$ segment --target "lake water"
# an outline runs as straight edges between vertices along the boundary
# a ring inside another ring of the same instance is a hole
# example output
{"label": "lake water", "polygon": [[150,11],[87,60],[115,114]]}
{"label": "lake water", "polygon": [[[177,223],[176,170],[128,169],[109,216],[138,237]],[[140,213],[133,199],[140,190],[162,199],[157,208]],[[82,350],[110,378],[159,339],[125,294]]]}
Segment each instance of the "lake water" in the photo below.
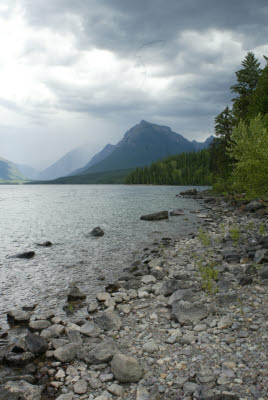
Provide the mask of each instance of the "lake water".
{"label": "lake water", "polygon": [[[38,303],[37,309],[56,309],[59,313],[65,303],[69,284],[74,281],[92,300],[98,291],[102,289],[105,283],[98,280],[99,275],[105,276],[106,282],[111,281],[119,275],[123,268],[129,265],[144,246],[163,236],[175,237],[193,230],[197,217],[189,212],[201,207],[195,200],[175,197],[185,187],[165,186],[85,185],[34,185],[30,186],[11,185],[0,185],[0,269],[1,273],[0,288],[0,326],[6,324],[6,311],[12,307]],[[168,220],[149,222],[140,220],[140,215],[163,210],[171,210],[181,208],[185,210],[185,216],[172,217]],[[33,250],[37,253],[31,260],[9,259],[5,257],[28,250]],[[88,234],[96,225],[102,227],[106,234],[100,238],[93,238]],[[47,248],[35,246],[36,244],[50,239],[54,246]]]}

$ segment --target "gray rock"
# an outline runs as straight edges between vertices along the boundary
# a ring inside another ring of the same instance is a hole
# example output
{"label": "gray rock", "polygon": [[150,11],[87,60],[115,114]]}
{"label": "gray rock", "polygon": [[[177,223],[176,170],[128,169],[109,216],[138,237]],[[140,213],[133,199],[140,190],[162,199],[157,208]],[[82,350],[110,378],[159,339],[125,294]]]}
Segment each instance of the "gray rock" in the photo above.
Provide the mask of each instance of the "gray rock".
{"label": "gray rock", "polygon": [[7,319],[10,324],[17,324],[24,323],[28,323],[30,319],[30,314],[27,312],[20,309],[13,309],[7,312]]}
{"label": "gray rock", "polygon": [[78,287],[74,286],[72,286],[68,294],[68,301],[74,301],[81,300],[86,298],[86,295],[82,292],[81,291]]}
{"label": "gray rock", "polygon": [[120,318],[116,312],[112,311],[103,311],[105,312],[100,313],[94,318],[94,322],[98,325],[98,327],[106,331],[112,330],[116,330],[117,331],[121,329],[122,323]]}
{"label": "gray rock", "polygon": [[9,256],[8,258],[16,258],[25,259],[29,259],[35,256],[35,252],[33,251],[26,251],[28,252],[19,253],[13,256]]}
{"label": "gray rock", "polygon": [[33,331],[39,331],[39,332],[47,328],[52,325],[51,324],[50,321],[46,320],[39,320],[35,321],[31,321],[29,325],[29,329]]}
{"label": "gray rock", "polygon": [[183,386],[184,395],[187,396],[191,395],[197,390],[198,386],[196,383],[190,382],[186,382]]}
{"label": "gray rock", "polygon": [[237,292],[231,291],[233,292],[223,293],[219,293],[217,296],[219,303],[222,307],[233,305],[237,304],[238,302],[238,297],[236,293]]}
{"label": "gray rock", "polygon": [[73,387],[74,393],[78,394],[82,394],[86,393],[88,385],[86,380],[82,379],[80,380],[74,384],[74,389]]}
{"label": "gray rock", "polygon": [[63,325],[58,324],[54,324],[47,328],[42,331],[40,335],[46,339],[54,338],[58,338],[64,332],[65,328]]}
{"label": "gray rock", "polygon": [[107,340],[97,345],[92,349],[83,348],[78,351],[78,358],[79,358],[85,361],[89,364],[100,364],[108,362],[112,360],[113,356],[117,353],[118,353],[118,350],[113,340]]}
{"label": "gray rock", "polygon": [[95,338],[99,336],[101,331],[101,329],[94,323],[87,323],[82,326],[80,331],[83,335],[91,337],[95,337]]}
{"label": "gray rock", "polygon": [[47,241],[40,243],[36,243],[36,245],[43,247],[48,247],[52,246],[52,242],[48,241]]}
{"label": "gray rock", "polygon": [[63,394],[56,398],[58,399],[55,400],[73,400],[73,394],[71,393],[67,393],[69,394]]}
{"label": "gray rock", "polygon": [[172,304],[172,318],[177,322],[184,324],[190,323],[191,324],[196,324],[201,320],[209,316],[209,312],[208,308],[204,305],[194,304],[192,304],[188,302],[180,301],[181,302],[176,302]]}
{"label": "gray rock", "polygon": [[266,266],[263,266],[261,270],[260,269],[259,273],[260,276],[263,280],[268,279],[268,265],[264,265]]}
{"label": "gray rock", "polygon": [[173,279],[172,280],[168,280],[164,282],[163,283],[159,290],[159,294],[162,295],[166,296],[170,296],[179,289],[180,285],[181,285],[177,280]]}
{"label": "gray rock", "polygon": [[150,275],[145,275],[141,278],[141,282],[147,285],[149,284],[153,284],[156,283],[156,278],[154,276]]}
{"label": "gray rock", "polygon": [[76,330],[70,330],[69,332],[68,330],[67,338],[70,343],[74,343],[81,344],[83,343],[81,336],[80,331]]}
{"label": "gray rock", "polygon": [[45,338],[34,334],[29,332],[25,338],[27,345],[27,349],[32,353],[36,354],[40,354],[46,352],[48,348],[48,344]]}
{"label": "gray rock", "polygon": [[228,248],[224,250],[223,251],[222,253],[224,258],[228,263],[233,262],[239,262],[241,257],[241,256],[237,251],[233,249],[228,249]]}
{"label": "gray rock", "polygon": [[78,349],[81,347],[77,344],[75,343],[70,343],[61,347],[54,351],[54,356],[58,361],[65,362],[69,362],[73,360],[77,355]]}
{"label": "gray rock", "polygon": [[7,365],[12,366],[24,366],[32,362],[33,361],[35,357],[33,353],[29,352],[18,353],[14,353],[10,351],[9,351],[4,354],[4,361]]}
{"label": "gray rock", "polygon": [[104,233],[103,229],[98,226],[99,227],[95,227],[91,232],[91,235],[96,237],[100,237],[104,235]]}
{"label": "gray rock", "polygon": [[263,249],[256,251],[254,259],[254,263],[255,262],[258,264],[262,264],[266,262],[268,262],[268,249]]}
{"label": "gray rock", "polygon": [[6,397],[6,399],[12,400],[12,399],[14,395],[14,399],[25,400],[41,400],[41,395],[42,389],[37,386],[35,386],[25,381],[21,380],[18,381],[8,382],[4,385],[4,389],[6,392],[10,397]]}
{"label": "gray rock", "polygon": [[186,301],[193,302],[197,300],[197,295],[190,289],[179,289],[171,295],[168,301],[168,305],[170,305],[171,306],[174,302],[182,300]]}
{"label": "gray rock", "polygon": [[113,384],[107,388],[108,392],[109,392],[114,395],[117,396],[123,397],[125,391],[123,387],[117,384]]}
{"label": "gray rock", "polygon": [[151,221],[164,219],[168,219],[169,215],[168,211],[159,211],[161,212],[153,213],[141,216],[140,219],[142,220]]}
{"label": "gray rock", "polygon": [[125,354],[116,354],[113,358],[113,359],[111,363],[111,370],[113,374],[118,381],[122,383],[126,383],[137,382],[141,379],[142,375],[142,370],[137,359],[133,357],[124,355]]}
{"label": "gray rock", "polygon": [[151,340],[147,342],[143,345],[143,350],[147,352],[148,353],[153,353],[157,351],[158,351],[159,347],[155,341]]}
{"label": "gray rock", "polygon": [[259,210],[257,209],[265,208],[265,206],[261,203],[257,201],[253,201],[251,202],[245,206],[245,210],[248,211],[249,211],[253,212]]}
{"label": "gray rock", "polygon": [[174,210],[170,212],[170,216],[180,216],[185,215],[184,211],[180,209],[176,209],[178,210]]}
{"label": "gray rock", "polygon": [[190,188],[192,189],[188,189],[182,192],[180,192],[180,195],[185,195],[190,196],[197,195],[198,192],[197,191],[195,188]]}

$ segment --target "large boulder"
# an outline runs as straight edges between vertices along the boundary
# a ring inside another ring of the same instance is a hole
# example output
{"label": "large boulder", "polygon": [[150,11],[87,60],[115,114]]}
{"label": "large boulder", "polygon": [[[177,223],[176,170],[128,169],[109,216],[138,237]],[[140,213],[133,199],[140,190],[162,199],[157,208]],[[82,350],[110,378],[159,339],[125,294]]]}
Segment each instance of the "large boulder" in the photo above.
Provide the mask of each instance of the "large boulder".
{"label": "large boulder", "polygon": [[46,247],[48,247],[52,246],[52,242],[48,241],[47,241],[40,243],[36,243],[37,246]]}
{"label": "large boulder", "polygon": [[112,360],[113,356],[117,353],[118,353],[118,350],[113,340],[105,340],[105,341],[95,346],[93,349],[82,348],[78,351],[78,358],[79,358],[85,361],[89,364],[99,364],[106,363]]}
{"label": "large boulder", "polygon": [[42,389],[39,387],[22,380],[17,380],[19,381],[10,381],[5,384],[3,389],[3,393],[2,397],[0,392],[1,400],[41,400],[41,395]]}
{"label": "large boulder", "polygon": [[80,332],[82,334],[86,336],[95,338],[99,336],[101,331],[101,329],[94,323],[87,322],[81,327]]}
{"label": "large boulder", "polygon": [[75,343],[70,343],[60,347],[54,351],[54,356],[58,361],[65,362],[69,362],[73,360],[77,355],[77,353],[80,347],[81,347],[79,344]]}
{"label": "large boulder", "polygon": [[95,227],[91,232],[91,235],[96,237],[100,237],[104,235],[104,233],[103,229],[98,226],[99,227]]}
{"label": "large boulder", "polygon": [[105,311],[103,312],[98,314],[94,319],[95,325],[96,323],[100,329],[107,331],[114,330],[119,331],[122,325],[122,324],[121,320],[117,313],[113,311]]}
{"label": "large boulder", "polygon": [[29,352],[17,353],[10,351],[9,351],[4,354],[4,362],[9,366],[20,366],[18,367],[24,366],[30,363],[34,360],[35,357],[33,353]]}
{"label": "large boulder", "polygon": [[8,258],[14,258],[25,259],[29,259],[35,256],[35,252],[33,251],[26,251],[28,252],[19,253],[13,256],[9,256]]}
{"label": "large boulder", "polygon": [[257,201],[254,201],[250,202],[250,203],[246,205],[245,209],[246,211],[250,211],[253,212],[266,207],[263,204]]}
{"label": "large boulder", "polygon": [[20,309],[13,309],[7,312],[7,319],[10,324],[19,324],[28,323],[30,319],[30,314],[27,312]]}
{"label": "large boulder", "polygon": [[177,322],[183,325],[186,324],[191,324],[195,325],[196,324],[201,320],[209,316],[209,312],[208,308],[204,305],[198,304],[193,304],[189,302],[185,301],[180,301],[172,304],[172,318]]}
{"label": "large boulder", "polygon": [[197,191],[195,188],[190,188],[192,189],[188,189],[182,192],[180,192],[180,195],[193,196],[197,195],[198,192]]}
{"label": "large boulder", "polygon": [[122,383],[133,383],[137,382],[141,379],[142,375],[142,370],[137,359],[131,356],[129,356],[122,354],[116,354],[113,358],[113,359],[111,363],[111,370],[113,374],[118,381]]}
{"label": "large boulder", "polygon": [[171,280],[164,281],[159,290],[159,292],[158,294],[166,296],[170,296],[180,288],[181,284],[180,282],[175,279],[169,279]]}
{"label": "large boulder", "polygon": [[27,349],[32,353],[36,354],[40,354],[46,352],[48,348],[48,344],[45,338],[42,337],[33,333],[29,332],[26,336],[25,338],[27,346]]}
{"label": "large boulder", "polygon": [[79,288],[75,286],[71,286],[68,295],[68,301],[77,301],[82,300],[86,298],[86,296]]}
{"label": "large boulder", "polygon": [[159,211],[161,212],[153,213],[141,216],[140,218],[141,220],[152,221],[157,220],[168,219],[169,215],[168,211]]}
{"label": "large boulder", "polygon": [[268,249],[263,249],[256,251],[254,259],[254,263],[255,262],[258,264],[262,264],[266,262],[268,262]]}
{"label": "large boulder", "polygon": [[178,210],[174,210],[170,212],[170,216],[180,216],[185,215],[184,211],[181,209],[176,209]]}

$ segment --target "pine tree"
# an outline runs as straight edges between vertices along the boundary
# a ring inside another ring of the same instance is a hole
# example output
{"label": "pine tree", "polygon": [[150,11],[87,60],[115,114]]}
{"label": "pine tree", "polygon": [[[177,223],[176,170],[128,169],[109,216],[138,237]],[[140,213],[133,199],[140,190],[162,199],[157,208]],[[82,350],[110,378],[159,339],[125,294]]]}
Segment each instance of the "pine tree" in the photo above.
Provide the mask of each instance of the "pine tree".
{"label": "pine tree", "polygon": [[260,114],[262,117],[265,125],[268,130],[268,63],[265,68],[263,70],[258,82],[258,84],[252,96],[250,101],[249,108],[248,119],[252,119]]}
{"label": "pine tree", "polygon": [[261,73],[260,64],[255,57],[254,53],[248,52],[242,64],[243,68],[235,73],[237,78],[237,83],[231,87],[231,91],[239,96],[233,99],[234,103],[233,108],[234,115],[237,120],[246,118],[250,101],[250,98],[257,86],[259,77]]}
{"label": "pine tree", "polygon": [[223,140],[227,142],[230,138],[232,130],[235,124],[235,119],[233,115],[232,110],[230,110],[228,106],[224,109],[224,111],[219,114],[218,115],[215,119],[215,134]]}

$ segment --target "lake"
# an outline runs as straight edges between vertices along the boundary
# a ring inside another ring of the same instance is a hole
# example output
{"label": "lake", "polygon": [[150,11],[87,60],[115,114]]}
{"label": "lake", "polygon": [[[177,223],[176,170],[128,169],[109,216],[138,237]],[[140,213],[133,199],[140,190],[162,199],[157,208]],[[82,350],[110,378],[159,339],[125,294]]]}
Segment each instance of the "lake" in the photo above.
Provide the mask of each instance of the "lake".
{"label": "lake", "polygon": [[[0,306],[0,325],[6,325],[6,311],[17,306],[38,303],[37,310],[55,309],[60,313],[66,301],[69,284],[74,281],[92,300],[98,291],[108,282],[119,276],[125,266],[129,266],[137,254],[148,244],[164,236],[175,237],[193,230],[197,217],[189,212],[201,206],[194,200],[175,196],[187,187],[165,186],[88,185],[0,185],[0,219],[1,223],[0,260],[1,277],[0,286],[1,299]],[[171,217],[167,220],[149,222],[140,220],[140,215],[163,210],[173,210],[179,208],[185,209],[185,216]],[[31,260],[10,259],[6,256],[33,249],[37,253]],[[93,238],[88,234],[96,226],[103,228],[106,234],[99,238]],[[35,245],[50,239],[54,246],[46,248]],[[105,283],[98,280],[98,276],[105,276]]]}

